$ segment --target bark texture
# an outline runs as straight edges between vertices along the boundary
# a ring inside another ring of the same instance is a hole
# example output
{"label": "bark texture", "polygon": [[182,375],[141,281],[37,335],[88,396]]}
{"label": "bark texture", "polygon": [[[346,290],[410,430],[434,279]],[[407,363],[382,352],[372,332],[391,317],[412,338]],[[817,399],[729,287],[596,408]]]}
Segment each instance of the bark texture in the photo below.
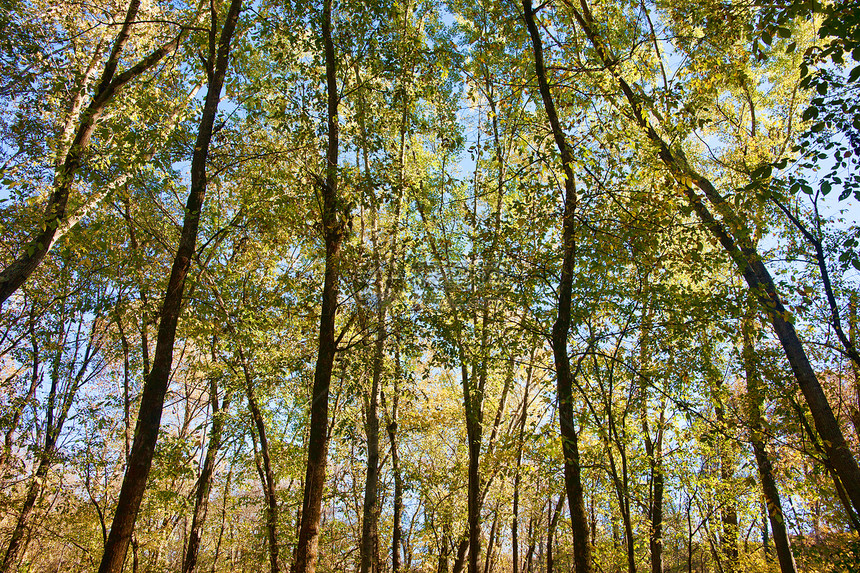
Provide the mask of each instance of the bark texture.
{"label": "bark texture", "polygon": [[223,402],[219,405],[218,386],[217,379],[213,378],[210,382],[210,400],[212,411],[212,422],[209,439],[203,465],[198,479],[191,525],[182,569],[183,573],[194,573],[197,563],[201,537],[201,531],[206,519],[213,476],[215,468],[217,455],[221,447],[223,430],[224,412],[229,409],[230,401],[230,395],[225,396]]}

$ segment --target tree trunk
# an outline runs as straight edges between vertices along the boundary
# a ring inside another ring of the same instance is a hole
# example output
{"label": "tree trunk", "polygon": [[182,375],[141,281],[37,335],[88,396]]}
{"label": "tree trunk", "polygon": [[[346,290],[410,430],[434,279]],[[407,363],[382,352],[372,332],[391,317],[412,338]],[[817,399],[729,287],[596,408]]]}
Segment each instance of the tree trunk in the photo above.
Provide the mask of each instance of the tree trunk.
{"label": "tree trunk", "polygon": [[[397,433],[398,428],[397,421],[400,389],[399,384],[402,374],[400,362],[399,341],[395,348],[395,370],[393,380],[393,390],[391,414],[386,427],[391,448],[392,470],[394,483],[392,541],[392,573],[400,573],[401,565],[401,542],[403,535],[401,520],[403,508],[403,486],[398,448]],[[384,394],[382,394],[383,404],[384,409]]]}
{"label": "tree trunk", "polygon": [[468,529],[465,535],[460,541],[452,568],[452,573],[462,573],[465,564],[465,560],[469,549],[469,542]]}
{"label": "tree trunk", "polygon": [[[482,438],[480,397],[473,390],[468,371],[467,365],[461,364],[461,375],[463,390],[464,410],[465,408],[469,459],[468,468],[468,486],[467,495],[469,552],[468,573],[478,573],[481,535],[481,510],[480,455]],[[465,353],[460,349],[461,360],[465,359]]]}
{"label": "tree trunk", "polygon": [[239,351],[242,368],[246,383],[246,390],[249,409],[260,444],[261,465],[259,457],[256,461],[261,475],[266,505],[266,525],[270,566],[271,573],[279,573],[279,548],[277,538],[277,518],[278,512],[276,486],[264,420],[256,398],[254,394],[254,377],[250,365],[240,347]]}
{"label": "tree trunk", "polygon": [[[782,573],[796,573],[797,570],[793,555],[782,509],[780,497],[773,474],[773,469],[765,448],[764,440],[762,406],[764,397],[764,388],[755,361],[755,350],[752,335],[752,319],[750,316],[743,325],[743,356],[746,376],[749,423],[752,444],[757,464],[761,484],[778,559]],[[763,541],[764,549],[767,557],[767,526],[763,521],[765,537]]]}
{"label": "tree trunk", "polygon": [[513,573],[518,573],[519,569],[519,541],[518,537],[519,519],[519,505],[521,474],[521,467],[523,451],[523,441],[529,401],[529,390],[533,372],[536,346],[533,344],[531,350],[529,363],[526,374],[526,379],[523,396],[522,407],[519,422],[519,438],[517,441],[517,455],[516,459],[514,479],[512,532],[512,561]]}
{"label": "tree trunk", "polygon": [[210,400],[212,411],[212,424],[206,453],[198,481],[190,531],[182,569],[183,573],[194,573],[198,557],[202,527],[206,519],[213,474],[215,469],[217,455],[221,446],[224,417],[230,405],[230,396],[228,392],[219,408],[218,388],[217,379],[213,377],[210,381]]}
{"label": "tree trunk", "polygon": [[42,491],[53,456],[54,444],[50,436],[46,440],[43,452],[40,456],[38,467],[28,487],[24,502],[11,536],[0,570],[4,573],[11,573],[18,570],[17,564],[20,556],[26,548],[25,535],[38,498]]}
{"label": "tree trunk", "polygon": [[337,174],[339,143],[337,78],[335,53],[331,32],[331,0],[325,0],[323,6],[323,20],[322,27],[325,59],[327,94],[328,142],[326,157],[326,179],[320,184],[323,201],[322,219],[326,249],[325,274],[320,317],[319,343],[310,410],[310,430],[308,442],[308,454],[301,522],[296,551],[295,565],[292,569],[292,573],[314,573],[317,559],[319,527],[323,489],[325,480],[328,439],[328,408],[329,390],[336,351],[335,326],[340,268],[340,248],[346,229],[339,213],[337,189],[338,178]]}
{"label": "tree trunk", "polygon": [[366,474],[362,515],[361,558],[360,569],[361,573],[373,573],[377,555],[376,548],[377,527],[376,520],[378,503],[377,494],[379,475],[379,429],[378,406],[379,384],[382,371],[385,331],[384,320],[385,308],[381,306],[378,315],[381,322],[374,346],[371,389],[368,397],[366,431],[367,439],[367,455]]}
{"label": "tree trunk", "polygon": [[4,476],[6,468],[9,463],[12,456],[12,450],[13,440],[19,426],[21,417],[26,409],[27,405],[31,403],[35,396],[36,391],[41,383],[40,362],[40,353],[38,341],[34,331],[35,325],[35,318],[31,313],[30,322],[30,330],[33,356],[29,388],[24,396],[14,407],[14,413],[5,433],[3,449],[0,453],[0,480]]}
{"label": "tree trunk", "polygon": [[553,510],[551,496],[548,506],[550,512],[548,517],[549,523],[547,534],[547,546],[546,573],[553,573],[554,567],[554,554],[553,549],[555,533],[560,513],[564,503],[565,496],[561,494]]}
{"label": "tree trunk", "polygon": [[155,353],[151,369],[145,380],[134,438],[111,529],[98,573],[117,573],[121,572],[150,469],[159,430],[163,406],[172,368],[173,348],[182,302],[186,276],[194,253],[201,211],[206,191],[206,162],[213,131],[214,122],[228,64],[231,39],[239,17],[242,0],[232,0],[217,45],[214,30],[210,36],[209,55],[206,65],[209,84],[191,163],[191,182],[178,249],[173,263],[162,308]]}
{"label": "tree trunk", "polygon": [[[52,368],[50,389],[46,401],[46,417],[44,433],[44,444],[38,456],[38,466],[26,494],[25,499],[14,528],[0,569],[1,573],[10,573],[17,570],[17,563],[21,555],[26,549],[29,540],[28,529],[38,499],[45,487],[49,469],[54,461],[58,441],[78,391],[86,379],[92,360],[100,350],[100,332],[101,316],[95,316],[92,320],[86,346],[83,350],[80,363],[68,380],[60,380],[65,342],[69,338],[66,333],[62,336]],[[80,324],[73,343],[78,344],[82,333]],[[76,348],[75,353],[76,359],[80,348]]]}
{"label": "tree trunk", "polygon": [[490,567],[492,562],[493,548],[496,541],[496,534],[499,518],[499,507],[497,503],[495,508],[493,520],[491,526],[487,544],[487,549],[485,553],[485,559],[483,573],[490,573]]}
{"label": "tree trunk", "polygon": [[719,458],[720,470],[720,482],[724,490],[724,498],[720,504],[720,521],[722,530],[719,541],[719,561],[721,573],[736,573],[738,569],[738,526],[737,505],[733,497],[737,455],[732,443],[736,432],[735,424],[725,416],[725,404],[724,389],[718,373],[712,391],[712,398],[718,430],[724,437],[717,445],[717,454]]}
{"label": "tree trunk", "polygon": [[572,388],[573,380],[567,346],[571,320],[571,300],[574,264],[576,255],[574,220],[577,201],[577,196],[572,168],[573,158],[562,131],[546,77],[541,40],[535,21],[531,0],[523,0],[526,24],[532,41],[536,71],[541,95],[557,147],[560,153],[565,177],[565,194],[562,236],[563,260],[559,287],[558,314],[552,330],[552,345],[557,378],[557,392],[564,464],[564,473],[572,524],[575,573],[591,573],[591,549],[588,539],[588,527],[585,509],[578,446],[578,439],[574,425]]}

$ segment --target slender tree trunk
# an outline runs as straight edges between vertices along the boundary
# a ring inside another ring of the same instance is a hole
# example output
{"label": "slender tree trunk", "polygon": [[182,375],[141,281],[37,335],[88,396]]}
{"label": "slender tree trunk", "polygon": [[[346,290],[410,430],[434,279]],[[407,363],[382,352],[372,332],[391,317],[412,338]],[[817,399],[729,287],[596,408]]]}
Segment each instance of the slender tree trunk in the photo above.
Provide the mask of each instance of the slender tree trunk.
{"label": "slender tree trunk", "polygon": [[[853,377],[854,401],[848,405],[849,414],[852,421],[857,438],[860,439],[860,367],[856,362],[852,361],[851,366]],[[849,301],[848,315],[849,333],[848,335],[850,344],[853,348],[857,348],[857,292],[852,292]]]}
{"label": "slender tree trunk", "polygon": [[254,392],[254,378],[251,367],[240,347],[239,350],[241,364],[246,383],[246,390],[249,409],[260,444],[260,459],[256,460],[261,471],[262,483],[265,492],[266,510],[266,526],[268,542],[268,550],[271,573],[279,573],[279,547],[277,537],[277,529],[278,511],[276,485],[271,459],[264,419]]}
{"label": "slender tree trunk", "polygon": [[543,58],[543,50],[538,28],[535,22],[531,0],[523,0],[526,24],[532,41],[536,73],[543,102],[561,158],[565,177],[565,195],[562,234],[563,262],[559,285],[558,314],[552,330],[552,345],[557,378],[557,387],[565,482],[572,522],[574,560],[576,573],[591,573],[591,549],[588,539],[588,526],[585,508],[578,445],[578,438],[574,425],[572,385],[573,380],[567,346],[571,320],[571,298],[576,248],[574,220],[577,202],[577,195],[572,168],[573,157],[560,125],[554,102],[549,89]]}
{"label": "slender tree trunk", "polygon": [[452,573],[462,573],[467,555],[469,551],[469,540],[468,529],[457,547],[457,551],[452,568]]}
{"label": "slender tree trunk", "polygon": [[738,568],[738,524],[737,505],[733,497],[737,456],[732,442],[732,438],[736,432],[735,424],[726,418],[725,409],[724,391],[721,380],[717,379],[712,392],[712,397],[716,419],[718,429],[727,436],[717,444],[720,467],[720,480],[725,492],[725,498],[720,505],[720,520],[722,529],[719,541],[719,560],[721,573],[736,573]]}
{"label": "slender tree trunk", "polygon": [[[467,365],[461,364],[461,371],[464,405],[466,420],[469,459],[468,468],[468,526],[469,548],[468,573],[478,573],[480,551],[481,529],[481,515],[480,454],[482,439],[480,396],[473,388],[474,380],[470,381]],[[466,357],[465,352],[461,349],[460,353],[462,361]]]}
{"label": "slender tree trunk", "polygon": [[218,387],[217,380],[214,376],[210,381],[210,400],[212,411],[212,422],[209,440],[202,468],[198,480],[190,531],[182,568],[183,573],[193,573],[196,569],[202,528],[206,519],[213,476],[215,468],[217,455],[221,447],[224,416],[229,408],[230,402],[229,392],[219,407]]}
{"label": "slender tree trunk", "polygon": [[216,31],[210,34],[209,56],[206,65],[209,84],[191,163],[191,184],[179,244],[172,268],[163,304],[152,368],[145,380],[134,438],[111,529],[98,573],[121,573],[151,466],[159,429],[165,396],[170,378],[176,330],[181,309],[186,276],[194,253],[201,211],[206,191],[206,162],[213,131],[214,121],[228,65],[230,44],[239,16],[242,0],[232,0],[216,45]]}
{"label": "slender tree trunk", "polygon": [[[752,319],[748,317],[743,326],[743,356],[746,376],[748,409],[751,439],[758,468],[759,476],[768,516],[773,534],[775,548],[782,573],[796,573],[797,570],[783,513],[780,497],[773,474],[773,469],[765,448],[764,439],[762,409],[764,388],[755,361],[755,350],[752,335]],[[765,536],[763,540],[764,550],[767,558],[767,524],[763,521],[763,530]]]}
{"label": "slender tree trunk", "polygon": [[318,541],[322,496],[325,479],[328,438],[328,409],[329,390],[336,351],[335,326],[340,268],[340,251],[345,229],[338,206],[337,184],[338,180],[337,172],[339,144],[338,111],[339,96],[337,90],[336,60],[331,31],[331,0],[325,0],[323,6],[323,20],[322,27],[325,58],[327,93],[328,142],[326,157],[326,179],[320,184],[323,201],[322,223],[326,249],[325,274],[320,317],[319,343],[310,410],[310,426],[307,465],[301,522],[296,551],[296,561],[291,573],[314,573],[318,551]]}
{"label": "slender tree trunk", "polygon": [[12,456],[12,451],[13,439],[20,423],[20,420],[27,405],[31,403],[35,396],[36,391],[41,383],[40,362],[40,353],[38,341],[34,331],[35,323],[35,318],[31,313],[30,322],[30,330],[33,356],[31,370],[30,385],[25,395],[15,407],[13,416],[5,433],[3,449],[0,453],[0,477],[1,479]]}
{"label": "slender tree trunk", "polygon": [[439,555],[437,567],[437,573],[448,573],[448,564],[449,550],[451,543],[450,535],[445,532],[443,528],[443,538],[439,546]]}
{"label": "slender tree trunk", "polygon": [[533,343],[531,350],[529,363],[526,374],[526,379],[523,396],[522,407],[519,422],[519,438],[517,441],[517,453],[514,478],[512,534],[512,559],[513,573],[518,573],[519,569],[519,541],[518,537],[519,519],[519,505],[521,474],[521,466],[523,451],[523,443],[525,426],[527,419],[527,415],[529,399],[529,390],[533,372],[535,352],[536,348]]}
{"label": "slender tree trunk", "polygon": [[14,528],[0,570],[4,573],[11,573],[18,570],[17,565],[20,556],[26,548],[25,536],[37,501],[42,491],[53,456],[54,444],[50,434],[46,441],[37,469],[30,482],[25,499]]}
{"label": "slender tree trunk", "polygon": [[[395,348],[395,370],[393,380],[393,389],[391,414],[386,427],[390,444],[394,485],[393,506],[392,543],[391,549],[392,553],[392,573],[400,573],[401,565],[401,545],[403,534],[401,521],[403,508],[403,487],[398,447],[397,422],[398,417],[399,395],[400,391],[399,384],[402,374],[400,362],[399,341]],[[382,394],[383,404],[384,409],[384,394]]]}
{"label": "slender tree trunk", "polygon": [[[650,341],[652,325],[652,311],[650,301],[648,301],[644,312],[640,340],[640,366],[639,387],[641,395],[640,416],[646,454],[649,464],[649,482],[650,488],[647,514],[649,523],[649,545],[652,573],[663,573],[663,539],[662,541],[664,479],[662,462],[663,448],[664,405],[661,403],[656,433],[653,439],[649,422],[649,384],[651,353]],[[644,290],[647,302],[649,294],[647,291],[649,278],[646,274]]]}
{"label": "slender tree trunk", "polygon": [[649,543],[651,558],[651,567],[652,573],[663,573],[663,514],[664,480],[662,461],[662,440],[663,436],[662,421],[662,411],[661,414],[661,424],[657,432],[657,438],[653,447],[653,463],[651,471],[651,486],[652,492],[649,511],[650,530]]}
{"label": "slender tree trunk", "polygon": [[366,430],[367,440],[367,456],[366,473],[362,519],[361,554],[360,573],[369,573],[373,572],[376,559],[375,543],[377,535],[376,519],[378,505],[377,494],[379,475],[379,429],[378,406],[379,384],[382,371],[385,332],[384,321],[384,310],[381,309],[378,314],[381,321],[374,346],[373,367],[370,394],[368,398]]}
{"label": "slender tree trunk", "polygon": [[492,560],[493,548],[496,541],[496,535],[499,519],[499,507],[497,503],[495,508],[493,520],[491,526],[487,544],[487,549],[485,553],[485,559],[483,573],[490,573],[490,568]]}
{"label": "slender tree trunk", "polygon": [[547,546],[546,573],[553,573],[554,569],[554,553],[553,549],[556,529],[558,521],[565,499],[565,495],[560,495],[558,500],[553,510],[551,496],[548,506],[550,512],[548,517],[549,523],[547,533]]}

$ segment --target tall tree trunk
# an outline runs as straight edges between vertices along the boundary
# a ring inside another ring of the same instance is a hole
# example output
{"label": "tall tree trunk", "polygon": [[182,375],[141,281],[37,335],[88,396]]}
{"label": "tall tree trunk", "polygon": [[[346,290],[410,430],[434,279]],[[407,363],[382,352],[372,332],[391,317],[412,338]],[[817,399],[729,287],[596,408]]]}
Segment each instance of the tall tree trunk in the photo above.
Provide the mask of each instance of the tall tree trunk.
{"label": "tall tree trunk", "polygon": [[639,388],[641,396],[640,418],[646,454],[649,465],[649,484],[650,488],[647,515],[649,523],[649,545],[652,573],[663,573],[663,542],[662,538],[663,520],[664,479],[662,462],[665,407],[661,402],[656,432],[653,438],[649,422],[649,396],[651,349],[650,341],[652,325],[652,309],[647,288],[649,283],[649,278],[646,274],[643,291],[646,299],[640,338],[640,363]]}
{"label": "tall tree trunk", "polygon": [[[778,559],[782,573],[796,573],[797,570],[783,513],[780,497],[773,474],[772,465],[766,452],[764,440],[762,407],[764,398],[764,388],[755,361],[755,351],[753,339],[753,321],[751,317],[744,321],[743,330],[743,355],[746,378],[748,407],[751,440],[758,468],[759,476]],[[763,540],[764,550],[767,555],[767,525],[763,522],[765,538]]]}
{"label": "tall tree trunk", "polygon": [[571,300],[574,264],[576,256],[575,219],[577,195],[572,168],[573,156],[562,131],[547,79],[543,58],[543,49],[538,29],[536,25],[531,0],[523,0],[525,19],[533,47],[536,73],[543,102],[560,155],[565,176],[565,194],[562,233],[563,260],[559,288],[557,317],[552,330],[552,344],[557,380],[557,393],[565,482],[572,523],[574,560],[576,573],[591,573],[591,549],[588,539],[588,526],[585,508],[578,445],[578,438],[574,425],[572,386],[573,379],[567,345],[571,321]]}
{"label": "tall tree trunk", "polygon": [[[363,510],[360,572],[367,573],[380,569],[378,550],[378,527],[379,433],[378,398],[381,393],[381,378],[384,364],[385,342],[388,336],[387,321],[387,311],[394,294],[393,290],[395,271],[399,266],[396,261],[400,223],[400,214],[404,184],[407,108],[405,96],[401,115],[400,138],[398,156],[397,194],[394,209],[394,229],[389,231],[390,243],[387,265],[383,264],[382,246],[379,234],[379,217],[380,203],[372,184],[369,163],[369,148],[366,131],[363,92],[359,89],[359,123],[361,133],[366,185],[372,201],[372,223],[371,238],[375,268],[374,287],[376,298],[376,308],[377,330],[372,361],[371,390],[366,404],[367,418],[367,461]],[[356,69],[356,84],[361,85],[359,74]],[[408,6],[403,17],[408,18],[411,13]],[[395,550],[397,565],[399,571],[399,552]],[[392,454],[396,449],[392,446]]]}
{"label": "tall tree trunk", "polygon": [[279,573],[279,547],[277,537],[277,529],[278,511],[276,485],[271,459],[264,419],[254,392],[254,377],[252,369],[240,346],[239,348],[240,360],[246,384],[246,391],[249,408],[260,445],[260,459],[256,461],[261,474],[266,504],[266,525],[268,544],[268,550],[271,573]]}
{"label": "tall tree trunk", "polygon": [[[857,438],[860,439],[860,367],[856,362],[852,361],[851,366],[853,377],[854,401],[848,404],[849,415],[852,421]],[[852,292],[849,301],[848,316],[849,332],[848,336],[851,346],[857,348],[857,292]]]}
{"label": "tall tree trunk", "polygon": [[[469,459],[468,464],[468,486],[467,497],[469,550],[468,573],[478,573],[480,551],[481,529],[481,514],[480,452],[482,440],[481,413],[480,398],[473,387],[474,381],[470,379],[467,365],[461,364],[461,376],[466,423]],[[466,359],[466,354],[461,348],[460,352],[461,360]]]}
{"label": "tall tree trunk", "polygon": [[208,87],[191,163],[191,182],[178,249],[173,263],[163,303],[155,351],[151,369],[145,380],[134,438],[111,529],[98,573],[121,573],[151,466],[159,429],[165,396],[170,378],[176,331],[182,304],[185,281],[195,249],[201,211],[206,191],[206,165],[214,122],[229,61],[230,44],[239,16],[242,0],[232,0],[217,44],[213,21],[206,66]]}
{"label": "tall tree trunk", "polygon": [[[400,390],[399,384],[402,374],[400,361],[399,340],[395,347],[395,370],[393,380],[393,389],[391,414],[386,427],[390,443],[394,486],[393,507],[392,542],[391,548],[392,554],[392,573],[400,573],[401,565],[401,544],[403,536],[402,526],[403,498],[403,485],[398,447],[398,427],[397,422]],[[381,394],[384,410],[384,394]],[[447,566],[447,554],[446,561]]]}
{"label": "tall tree trunk", "polygon": [[325,181],[320,184],[323,201],[322,224],[326,248],[325,275],[321,306],[318,353],[310,409],[310,430],[302,514],[293,573],[314,573],[317,559],[319,527],[323,489],[325,480],[328,439],[328,409],[329,390],[336,351],[335,326],[340,268],[340,251],[345,229],[338,204],[337,183],[339,140],[336,60],[331,31],[331,0],[325,0],[323,6],[323,19],[322,28],[326,70],[328,138]]}
{"label": "tall tree trunk", "polygon": [[469,547],[469,540],[468,529],[467,529],[457,548],[457,552],[452,567],[452,573],[462,573],[465,565],[465,561],[470,548]]}
{"label": "tall tree trunk", "polygon": [[725,391],[719,374],[716,374],[711,392],[718,431],[725,436],[717,445],[717,453],[719,460],[720,482],[724,490],[724,498],[721,502],[719,508],[721,531],[719,538],[719,551],[714,547],[715,554],[721,573],[736,573],[738,569],[738,525],[737,504],[733,497],[735,489],[735,471],[737,463],[737,457],[733,442],[736,431],[735,424],[725,416]]}
{"label": "tall tree trunk", "polygon": [[65,223],[67,206],[75,176],[81,164],[97,121],[115,94],[131,81],[152,68],[167,54],[177,48],[185,32],[184,28],[175,39],[157,48],[138,63],[120,74],[116,73],[122,53],[131,35],[131,29],[136,20],[141,0],[131,0],[122,26],[115,40],[92,99],[81,115],[74,138],[68,147],[65,158],[55,173],[52,192],[45,209],[40,226],[41,230],[35,233],[18,258],[0,271],[0,306],[24,283],[39,265],[59,237],[61,227]]}
{"label": "tall tree trunk", "polygon": [[664,480],[662,461],[663,433],[663,412],[661,412],[656,440],[652,444],[649,457],[651,461],[651,496],[649,508],[650,533],[649,538],[649,545],[651,557],[651,567],[652,573],[663,573],[663,516]]}
{"label": "tall tree trunk", "polygon": [[487,548],[485,555],[483,573],[490,573],[490,567],[492,562],[493,548],[496,541],[496,535],[499,519],[499,505],[498,502],[493,513],[494,517],[491,526],[487,544]]}
{"label": "tall tree trunk", "polygon": [[533,372],[536,346],[533,342],[530,354],[530,360],[527,368],[525,385],[523,395],[522,407],[519,422],[519,427],[517,445],[517,452],[514,479],[512,531],[512,561],[513,573],[518,573],[519,569],[519,541],[518,537],[519,519],[519,505],[521,474],[521,466],[523,451],[523,443],[529,400],[529,390]]}
{"label": "tall tree trunk", "polygon": [[[775,284],[760,255],[750,240],[752,234],[748,226],[719,192],[710,180],[696,172],[688,163],[681,148],[671,149],[651,124],[643,107],[643,99],[638,97],[616,67],[619,61],[608,52],[607,45],[597,34],[597,26],[586,0],[580,0],[581,11],[574,7],[571,0],[564,0],[605,66],[611,71],[629,105],[636,123],[655,148],[659,157],[681,188],[700,220],[732,259],[768,318],[782,346],[798,384],[810,408],[817,431],[821,437],[827,454],[845,489],[855,513],[860,513],[860,468],[845,439],[815,372],[785,308]],[[699,189],[722,217],[722,221],[717,220],[703,202],[695,188]]]}
{"label": "tall tree trunk", "polygon": [[230,407],[230,394],[225,395],[223,402],[219,406],[218,387],[217,378],[213,377],[210,381],[210,400],[212,411],[212,422],[209,439],[203,465],[198,480],[190,531],[188,535],[188,540],[182,568],[183,573],[194,573],[197,563],[202,528],[206,519],[213,476],[215,468],[217,455],[221,447],[224,417]]}
{"label": "tall tree trunk", "polygon": [[560,495],[555,507],[552,506],[552,497],[550,496],[548,506],[549,516],[548,514],[547,546],[546,569],[546,573],[553,573],[554,569],[554,553],[553,549],[556,529],[560,513],[564,503],[565,495]]}
{"label": "tall tree trunk", "polygon": [[18,570],[18,559],[25,550],[27,545],[25,537],[35,506],[44,486],[53,457],[55,444],[52,439],[51,432],[47,432],[46,440],[39,461],[37,469],[29,484],[22,508],[18,515],[0,570],[3,573],[11,573]]}
{"label": "tall tree trunk", "polygon": [[379,385],[382,371],[385,333],[384,319],[384,306],[377,312],[380,323],[374,348],[370,395],[368,399],[366,428],[367,444],[367,459],[362,518],[361,555],[360,569],[361,573],[373,573],[377,555],[376,549],[378,502],[377,497],[379,465],[379,430],[378,405]]}

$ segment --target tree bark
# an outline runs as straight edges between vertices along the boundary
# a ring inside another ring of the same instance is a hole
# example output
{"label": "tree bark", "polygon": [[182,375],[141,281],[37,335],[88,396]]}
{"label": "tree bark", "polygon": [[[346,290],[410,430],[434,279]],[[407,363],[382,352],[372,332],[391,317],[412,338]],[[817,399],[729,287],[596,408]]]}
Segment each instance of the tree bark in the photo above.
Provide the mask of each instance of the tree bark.
{"label": "tree bark", "polygon": [[302,514],[293,573],[314,573],[318,554],[318,540],[322,498],[325,479],[328,438],[328,410],[329,390],[336,351],[335,326],[340,268],[340,250],[345,231],[338,204],[337,186],[338,178],[337,172],[339,144],[337,75],[335,54],[331,31],[331,0],[324,0],[322,29],[325,57],[327,97],[328,143],[326,157],[326,179],[320,184],[323,201],[322,221],[326,252],[324,285],[321,306],[318,353],[310,409],[310,430]]}
{"label": "tree bark", "polygon": [[[752,319],[748,317],[743,326],[743,356],[746,375],[748,410],[751,440],[758,468],[759,476],[778,559],[782,573],[796,573],[797,570],[783,513],[780,497],[773,474],[772,465],[766,451],[764,441],[762,406],[763,402],[763,385],[755,361],[755,350],[752,335]],[[765,537],[768,529],[764,524]],[[766,538],[764,550],[767,554]]]}
{"label": "tree bark", "polygon": [[175,336],[183,299],[185,281],[195,249],[201,211],[206,191],[206,163],[213,132],[214,122],[229,61],[230,44],[241,10],[242,0],[232,0],[220,36],[216,41],[215,22],[210,35],[209,55],[206,63],[208,82],[208,89],[192,158],[191,171],[191,184],[178,248],[172,267],[162,308],[155,353],[150,371],[145,380],[134,438],[111,529],[98,573],[121,573],[151,466],[159,430],[164,401],[171,373]]}
{"label": "tree bark", "polygon": [[378,328],[373,355],[370,393],[367,404],[366,434],[367,438],[367,459],[362,517],[361,556],[360,569],[361,573],[372,573],[377,560],[377,525],[378,503],[377,494],[379,475],[379,430],[378,399],[383,365],[386,318],[385,302],[382,298],[381,278],[377,270],[377,299],[379,306],[377,312]]}
{"label": "tree bark", "polygon": [[588,541],[588,526],[585,508],[578,445],[578,438],[574,425],[572,386],[573,382],[567,345],[571,321],[571,298],[576,249],[574,221],[577,201],[577,195],[572,168],[573,158],[560,124],[554,102],[549,89],[543,58],[543,49],[538,29],[535,22],[531,0],[523,0],[525,19],[532,43],[539,89],[560,155],[565,176],[565,194],[562,233],[563,260],[560,281],[557,317],[552,330],[552,345],[557,378],[557,394],[564,466],[565,483],[572,522],[574,561],[576,573],[589,573],[591,569],[591,547]]}
{"label": "tree bark", "polygon": [[565,495],[560,495],[558,500],[553,509],[551,496],[548,505],[549,514],[548,517],[549,523],[547,533],[547,546],[546,569],[546,573],[553,573],[554,569],[554,553],[553,548],[556,529],[560,513],[564,503]]}
{"label": "tree bark", "polygon": [[40,362],[40,351],[38,341],[35,332],[35,317],[31,311],[29,328],[31,337],[32,351],[32,362],[29,388],[24,396],[14,407],[14,413],[5,433],[4,440],[3,449],[0,453],[0,480],[4,477],[5,472],[12,456],[12,447],[15,434],[17,432],[20,421],[26,407],[34,399],[36,391],[41,383]]}
{"label": "tree bark", "polygon": [[522,408],[519,420],[519,437],[517,441],[517,452],[514,479],[512,531],[512,567],[513,573],[518,573],[519,569],[519,541],[518,537],[519,519],[519,504],[521,473],[521,467],[523,451],[523,441],[529,401],[529,389],[533,373],[535,352],[536,348],[534,342],[531,349],[529,364],[527,368],[525,385],[523,396]]}

